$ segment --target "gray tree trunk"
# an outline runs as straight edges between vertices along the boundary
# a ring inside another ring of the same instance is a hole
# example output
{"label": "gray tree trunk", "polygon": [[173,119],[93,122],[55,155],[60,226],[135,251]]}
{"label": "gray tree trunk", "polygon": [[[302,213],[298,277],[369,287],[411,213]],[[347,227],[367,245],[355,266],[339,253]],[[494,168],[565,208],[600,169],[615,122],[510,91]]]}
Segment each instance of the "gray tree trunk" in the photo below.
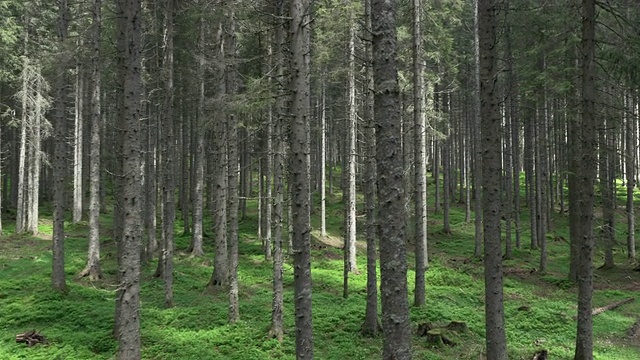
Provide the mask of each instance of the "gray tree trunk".
{"label": "gray tree trunk", "polygon": [[412,8],[413,12],[413,86],[414,156],[414,177],[415,193],[414,197],[415,219],[415,281],[414,306],[422,306],[426,303],[425,282],[425,273],[428,267],[427,238],[427,205],[426,158],[425,153],[426,149],[424,105],[424,88],[422,50],[421,13],[422,9],[421,0],[413,0]]}
{"label": "gray tree trunk", "polygon": [[[208,285],[208,288],[226,286],[228,283],[229,269],[227,245],[227,186],[228,176],[226,143],[227,139],[227,117],[223,114],[217,114],[216,119],[214,132],[215,136],[212,143],[215,169],[213,175],[214,189],[213,204],[212,208],[214,221],[215,241],[214,269]],[[218,79],[217,100],[221,106],[226,93],[226,80],[224,76],[224,68],[221,64],[218,70]],[[223,33],[224,29],[221,21],[218,27],[217,36],[217,44],[223,44]],[[224,62],[224,50],[218,54],[220,63]]]}
{"label": "gray tree trunk", "polygon": [[274,11],[277,19],[275,35],[275,62],[277,76],[276,87],[276,94],[274,132],[274,152],[273,156],[274,164],[274,187],[273,220],[274,232],[273,243],[273,294],[270,335],[281,342],[284,335],[284,323],[283,316],[284,311],[283,256],[283,244],[284,230],[283,226],[284,212],[284,181],[285,171],[284,154],[285,150],[284,127],[284,118],[286,110],[286,99],[284,85],[285,81],[284,72],[285,20],[284,22],[285,11],[284,0],[274,0]]}
{"label": "gray tree trunk", "polygon": [[406,216],[403,169],[402,165],[401,122],[397,65],[396,1],[372,0],[373,63],[374,89],[375,98],[374,105],[374,116],[376,127],[376,159],[378,179],[378,212],[380,247],[381,290],[383,338],[383,351],[382,358],[388,360],[402,360],[411,359],[411,331],[408,300],[405,225]]}
{"label": "gray tree trunk", "polygon": [[57,3],[59,7],[58,20],[58,40],[61,53],[58,60],[57,71],[59,75],[56,80],[55,91],[55,144],[53,162],[54,193],[53,218],[53,250],[52,273],[52,287],[59,291],[66,291],[66,286],[64,266],[64,225],[66,177],[66,152],[67,130],[65,101],[67,94],[65,90],[67,85],[67,73],[68,57],[64,48],[68,40],[68,27],[70,20],[68,5],[66,0],[61,0]]}
{"label": "gray tree trunk", "polygon": [[357,108],[356,101],[355,76],[355,19],[352,13],[349,16],[349,43],[348,87],[347,86],[348,98],[347,135],[347,143],[345,144],[346,170],[346,183],[345,223],[344,252],[343,297],[348,298],[348,273],[358,273],[356,258],[356,171]]}
{"label": "gray tree trunk", "polygon": [[[229,287],[229,302],[228,317],[229,323],[236,323],[240,319],[238,292],[238,246],[239,242],[238,231],[239,185],[238,132],[238,121],[233,109],[227,116],[228,185],[228,243]],[[236,22],[233,1],[225,4],[225,10],[227,23],[226,36],[224,45],[225,57],[227,61],[227,66],[225,72],[227,96],[234,96],[237,88],[235,72],[237,67],[235,63],[236,59]]]}
{"label": "gray tree trunk", "polygon": [[289,32],[291,36],[290,49],[292,53],[291,69],[292,73],[290,89],[293,95],[291,107],[292,121],[290,129],[290,169],[291,179],[290,188],[291,192],[292,230],[292,245],[294,268],[294,293],[296,340],[296,355],[298,359],[313,359],[312,300],[312,285],[310,259],[310,206],[309,153],[310,79],[310,0],[292,0],[290,10],[290,27]]}
{"label": "gray tree trunk", "polygon": [[498,69],[497,62],[496,34],[497,24],[497,5],[495,0],[479,1],[478,2],[478,23],[480,66],[480,112],[482,131],[482,168],[484,240],[486,343],[487,359],[498,360],[508,360],[506,341],[503,298],[501,238],[501,176],[502,172],[501,155],[501,118],[499,108],[500,104],[499,93],[496,86]]}
{"label": "gray tree trunk", "polygon": [[141,26],[142,12],[140,0],[118,0],[118,14],[122,17],[119,23],[118,33],[123,39],[123,66],[122,73],[123,79],[121,116],[123,128],[121,134],[123,140],[121,157],[122,171],[122,236],[119,240],[119,289],[116,302],[117,306],[116,333],[119,344],[117,358],[121,360],[133,360],[141,358],[140,326],[140,253],[142,236],[141,229],[141,182],[142,178],[141,161],[140,120],[142,116],[140,105],[142,85],[141,72]]}
{"label": "gray tree trunk", "polygon": [[[195,132],[195,150],[193,155],[194,177],[194,184],[192,193],[193,209],[193,230],[191,238],[191,256],[204,256],[203,243],[203,225],[204,203],[204,137],[205,131],[204,124],[205,116],[204,112],[205,106],[205,57],[201,55],[198,59],[198,76],[199,80],[198,89],[198,107],[192,131]],[[206,45],[205,35],[207,34],[204,16],[202,14],[200,19],[199,44],[200,51],[204,53]]]}
{"label": "gray tree trunk", "polygon": [[[84,121],[83,116],[84,106],[83,102],[84,98],[84,81],[83,66],[79,59],[76,67],[75,102],[74,134],[73,139],[73,200],[72,223],[77,224],[82,220],[83,202],[83,138],[84,134],[83,123]],[[79,47],[83,47],[83,42],[81,38],[78,42]]]}
{"label": "gray tree trunk", "polygon": [[374,84],[372,66],[372,47],[371,0],[364,0],[365,20],[364,42],[365,46],[365,101],[363,115],[365,123],[365,143],[366,159],[364,179],[366,184],[364,190],[366,223],[365,234],[367,245],[367,288],[365,319],[361,329],[364,336],[375,337],[381,332],[381,326],[378,314],[377,258],[377,228],[375,212],[375,206],[377,186],[375,128],[373,108],[374,104]]}
{"label": "gray tree trunk", "polygon": [[[634,136],[637,126],[637,118],[633,110],[629,115],[629,109],[625,113],[625,140],[626,144],[625,159],[626,185],[626,206],[627,228],[627,254],[628,258],[632,263],[636,258],[635,233],[634,198],[635,179],[636,145],[634,141]],[[634,103],[632,96],[627,93],[625,96],[626,108],[633,109]]]}
{"label": "gray tree trunk", "polygon": [[582,136],[575,140],[581,142],[581,158],[577,169],[579,174],[576,183],[576,197],[578,204],[578,223],[576,227],[578,243],[578,261],[577,265],[578,293],[578,312],[575,360],[593,360],[592,302],[593,290],[593,269],[594,239],[593,229],[594,221],[594,184],[596,176],[597,120],[595,114],[595,102],[596,98],[595,81],[595,25],[596,19],[595,0],[582,0],[582,7],[581,73],[582,87],[581,101],[582,115],[580,127]]}
{"label": "gray tree trunk", "polygon": [[163,237],[162,256],[160,260],[162,264],[162,275],[164,282],[164,304],[165,308],[173,307],[173,263],[174,241],[175,207],[175,167],[174,160],[176,152],[175,143],[174,108],[174,81],[173,76],[174,70],[173,55],[173,48],[174,26],[173,22],[174,4],[173,0],[165,0],[164,7],[164,58],[162,71],[164,76],[164,94],[162,120],[163,154],[162,159],[163,163],[162,170],[163,177],[162,186],[162,225]]}
{"label": "gray tree trunk", "polygon": [[102,120],[100,99],[101,83],[100,78],[101,74],[100,55],[101,23],[101,16],[102,0],[94,0],[92,9],[93,19],[91,26],[91,72],[89,84],[91,93],[90,104],[91,117],[90,140],[90,166],[89,175],[90,181],[89,188],[90,192],[89,201],[89,244],[87,264],[85,268],[79,275],[80,277],[88,276],[92,282],[102,278],[102,272],[100,262],[100,227],[99,218],[101,205],[100,200],[100,182],[101,161],[100,157]]}

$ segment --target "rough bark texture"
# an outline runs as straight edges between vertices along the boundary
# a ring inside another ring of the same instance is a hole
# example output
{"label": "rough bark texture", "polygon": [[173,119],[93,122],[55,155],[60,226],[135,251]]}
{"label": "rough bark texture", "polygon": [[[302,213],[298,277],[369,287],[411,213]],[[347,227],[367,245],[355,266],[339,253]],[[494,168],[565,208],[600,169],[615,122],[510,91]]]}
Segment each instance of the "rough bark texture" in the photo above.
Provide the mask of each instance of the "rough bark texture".
{"label": "rough bark texture", "polygon": [[[228,237],[229,291],[229,300],[228,319],[230,323],[234,323],[238,321],[240,317],[239,311],[238,286],[238,245],[239,241],[238,230],[239,186],[238,132],[238,121],[236,115],[233,110],[227,115],[227,120],[228,182]],[[227,94],[233,96],[236,92],[236,54],[235,13],[233,7],[233,2],[229,2],[225,8],[227,23],[225,45],[225,57],[227,60],[227,68],[225,72],[226,82]]]}
{"label": "rough bark texture", "polygon": [[92,12],[93,12],[93,19],[91,31],[91,43],[92,47],[91,62],[91,74],[89,84],[91,90],[90,109],[91,113],[90,144],[90,165],[89,176],[90,180],[89,211],[89,241],[88,258],[86,267],[80,274],[80,276],[89,276],[90,280],[95,281],[102,277],[102,273],[100,263],[100,232],[99,219],[101,203],[100,202],[100,177],[101,161],[100,157],[102,120],[101,113],[100,93],[101,85],[100,77],[101,73],[100,64],[101,11],[102,0],[94,0]]}
{"label": "rough bark texture", "polygon": [[131,360],[140,359],[140,280],[141,218],[141,182],[142,178],[141,165],[140,127],[141,113],[140,109],[141,91],[141,23],[142,14],[140,0],[118,0],[119,15],[124,17],[119,21],[119,34],[124,40],[124,51],[121,55],[124,59],[122,73],[123,77],[123,105],[121,111],[123,128],[121,134],[123,141],[121,157],[122,161],[122,227],[122,236],[119,240],[119,290],[117,294],[118,317],[116,333],[119,344],[117,358],[121,360]]}
{"label": "rough bark texture", "polygon": [[375,94],[374,105],[374,116],[376,127],[376,160],[378,176],[378,213],[380,246],[381,290],[383,338],[383,359],[405,360],[411,358],[411,333],[408,307],[407,270],[405,227],[406,210],[405,206],[404,177],[402,163],[401,123],[397,66],[396,5],[395,1],[372,0],[373,60],[374,90]]}
{"label": "rough bark texture", "polygon": [[382,329],[378,315],[377,257],[377,229],[375,211],[376,192],[377,188],[375,128],[373,109],[374,97],[373,90],[374,86],[372,62],[371,21],[371,0],[364,0],[365,18],[365,57],[366,65],[365,70],[366,88],[364,111],[366,152],[365,177],[365,187],[364,191],[366,224],[365,233],[367,245],[367,289],[365,317],[361,332],[366,336],[376,337]]}
{"label": "rough bark texture", "polygon": [[577,226],[578,254],[577,278],[578,282],[578,315],[575,360],[593,360],[593,336],[591,307],[593,291],[593,269],[594,237],[593,233],[594,211],[594,186],[597,165],[596,154],[597,143],[596,134],[595,99],[596,95],[595,88],[595,0],[583,0],[582,5],[581,77],[582,81],[582,94],[581,101],[582,115],[580,127],[581,157],[579,164],[579,172],[576,183],[577,187],[576,197],[579,209]]}
{"label": "rough bark texture", "polygon": [[[634,135],[636,132],[638,118],[633,110],[625,116],[625,140],[626,144],[625,155],[626,189],[627,241],[627,256],[630,261],[635,261],[636,256],[635,235],[634,194],[634,189],[636,184],[635,179],[636,148],[634,145]],[[631,96],[627,93],[626,97],[627,109],[633,109],[634,104]]]}
{"label": "rough bark texture", "polygon": [[162,272],[164,283],[165,308],[173,307],[173,263],[174,241],[175,207],[175,172],[176,166],[174,162],[176,151],[175,145],[174,106],[174,81],[173,46],[174,28],[173,19],[174,5],[173,0],[165,0],[163,5],[165,18],[164,31],[164,60],[163,64],[164,90],[162,127],[163,143],[163,164],[162,169],[163,173],[162,190],[162,220],[163,242],[161,262],[163,267]]}
{"label": "rough bark texture", "polygon": [[[214,184],[213,211],[215,238],[214,268],[211,279],[208,284],[209,288],[228,285],[229,266],[228,262],[227,241],[227,184],[228,178],[226,145],[227,121],[225,114],[216,114],[217,118],[215,124],[215,137],[212,144],[215,161]],[[217,95],[217,99],[221,104],[226,92],[226,82],[223,73],[223,67],[218,67],[219,74],[217,80],[218,84]],[[218,27],[217,38],[217,44],[220,45],[223,41],[223,28],[221,22]],[[224,52],[220,50],[219,57],[219,62],[222,63],[224,59]]]}
{"label": "rough bark texture", "polygon": [[[191,256],[200,256],[204,255],[203,244],[203,224],[204,202],[204,138],[205,130],[204,126],[205,92],[205,60],[204,56],[200,56],[198,60],[198,76],[199,80],[198,89],[198,107],[192,131],[195,132],[195,150],[193,156],[194,176],[192,197],[193,205],[192,222],[193,220],[193,230],[191,238]],[[204,15],[200,18],[199,45],[200,50],[203,54],[206,46],[205,35],[206,36]]]}
{"label": "rough bark texture", "polygon": [[310,74],[309,68],[310,56],[310,15],[311,9],[309,0],[292,0],[290,10],[290,32],[291,36],[290,49],[292,53],[292,59],[291,63],[292,75],[290,89],[293,95],[291,107],[292,121],[290,129],[290,144],[291,154],[290,158],[292,229],[292,247],[294,266],[294,293],[296,337],[296,354],[298,359],[313,359],[312,304],[312,288],[310,262],[310,184],[309,152]]}
{"label": "rough bark texture", "polygon": [[501,118],[499,110],[500,103],[497,86],[496,31],[496,0],[478,1],[478,21],[480,68],[480,113],[482,129],[482,166],[484,241],[485,293],[486,338],[487,359],[498,360],[507,359],[506,339],[504,319],[503,298],[501,239],[501,198],[500,194],[502,169],[501,162]]}
{"label": "rough bark texture", "polygon": [[275,35],[275,58],[278,79],[276,87],[277,91],[274,128],[274,187],[273,220],[274,232],[273,243],[273,294],[270,335],[279,340],[283,341],[284,329],[283,314],[284,310],[283,257],[283,245],[284,191],[284,178],[285,174],[284,163],[285,142],[284,135],[284,116],[286,109],[285,103],[284,78],[284,51],[285,23],[282,19],[285,14],[284,0],[274,0],[274,10],[278,20]]}
{"label": "rough bark texture", "polygon": [[478,19],[478,0],[474,0],[474,30],[475,82],[474,82],[476,93],[474,100],[474,122],[473,126],[474,130],[472,134],[474,148],[473,157],[474,189],[475,207],[474,205],[475,219],[474,257],[480,257],[482,253],[483,227],[482,222],[482,149],[480,115],[480,63],[479,42]]}
{"label": "rough bark texture", "polygon": [[[75,98],[76,96],[75,107],[74,132],[73,141],[73,198],[72,223],[77,224],[82,220],[83,202],[83,143],[84,129],[83,125],[84,99],[84,90],[83,65],[78,58],[76,70]],[[78,42],[78,46],[81,47],[84,45],[81,38]]]}
{"label": "rough bark texture", "polygon": [[414,306],[423,306],[426,300],[425,285],[425,273],[428,265],[427,248],[427,209],[426,156],[425,119],[423,107],[424,101],[424,93],[422,55],[421,14],[422,9],[420,0],[413,0],[413,99],[414,111],[413,115],[414,127],[414,176],[415,194],[414,198],[415,218],[415,279]]}
{"label": "rough bark texture", "polygon": [[53,163],[54,192],[53,207],[53,250],[52,273],[52,285],[54,289],[65,292],[66,288],[64,265],[64,222],[66,174],[66,152],[67,130],[65,101],[67,81],[66,71],[68,62],[64,48],[67,41],[68,31],[68,26],[70,18],[67,0],[59,0],[58,26],[58,39],[61,53],[57,70],[59,75],[56,80],[55,93],[55,116],[56,120],[55,127],[55,143]]}

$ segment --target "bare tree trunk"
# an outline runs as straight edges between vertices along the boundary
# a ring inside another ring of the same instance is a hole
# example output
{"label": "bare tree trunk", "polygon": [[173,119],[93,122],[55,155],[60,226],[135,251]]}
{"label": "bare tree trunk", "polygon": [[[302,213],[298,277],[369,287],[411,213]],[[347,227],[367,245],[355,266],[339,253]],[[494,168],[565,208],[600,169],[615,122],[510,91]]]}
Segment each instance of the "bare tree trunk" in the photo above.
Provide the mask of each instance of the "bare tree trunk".
{"label": "bare tree trunk", "polygon": [[[213,175],[214,189],[214,202],[212,210],[214,214],[215,248],[214,263],[214,269],[208,285],[209,288],[225,286],[228,284],[229,270],[229,263],[227,247],[227,192],[228,170],[226,145],[227,137],[227,117],[223,114],[218,114],[215,124],[213,144],[214,162],[216,168]],[[226,80],[223,74],[224,70],[223,66],[219,67],[217,99],[221,105],[226,92]],[[217,38],[217,44],[222,44],[224,28],[221,21],[218,27]],[[219,55],[219,64],[224,61],[224,51],[220,51]]]}
{"label": "bare tree trunk", "polygon": [[66,291],[66,286],[64,266],[64,224],[66,176],[66,146],[67,134],[66,111],[65,103],[67,80],[66,74],[68,62],[66,51],[63,50],[66,45],[68,33],[68,27],[70,20],[68,5],[66,0],[58,1],[59,8],[58,19],[58,39],[61,52],[57,68],[59,76],[57,77],[55,89],[55,125],[55,143],[53,164],[54,172],[53,240],[52,285],[55,290]]}
{"label": "bare tree trunk", "polygon": [[627,234],[627,255],[629,260],[633,262],[636,258],[635,233],[634,199],[635,177],[635,162],[636,164],[635,152],[636,146],[634,140],[634,134],[636,133],[637,115],[635,111],[636,108],[632,96],[627,93],[625,95],[626,110],[625,123],[625,138],[626,144],[625,159],[626,181],[627,192],[626,200]]}
{"label": "bare tree trunk", "polygon": [[90,101],[91,119],[90,174],[89,228],[89,247],[87,264],[85,268],[79,275],[80,277],[89,276],[90,280],[94,281],[102,278],[102,272],[100,262],[100,227],[99,218],[101,205],[100,200],[100,182],[101,161],[100,157],[102,120],[100,98],[101,84],[100,77],[101,73],[100,56],[101,22],[101,14],[102,0],[94,0],[92,12],[93,12],[93,21],[91,27],[91,44],[92,48],[91,61],[91,74],[90,79],[91,97]]}
{"label": "bare tree trunk", "polygon": [[425,286],[425,273],[428,267],[427,236],[427,206],[426,161],[425,156],[426,144],[425,131],[424,102],[422,52],[421,12],[422,6],[420,0],[413,0],[412,8],[413,12],[413,91],[414,148],[415,194],[414,200],[415,214],[415,283],[414,306],[424,306],[426,301]]}
{"label": "bare tree trunk", "polygon": [[[72,223],[76,224],[82,220],[83,202],[83,131],[83,113],[84,107],[83,103],[84,97],[84,86],[83,67],[79,59],[76,67],[75,102],[74,134],[73,139],[73,200]],[[82,47],[83,43],[80,38],[78,46]]]}
{"label": "bare tree trunk", "polygon": [[482,151],[481,131],[482,129],[480,115],[480,107],[481,103],[480,96],[480,57],[479,28],[478,0],[474,0],[474,68],[475,72],[474,83],[477,96],[474,97],[474,123],[473,140],[474,150],[473,154],[474,192],[475,204],[474,208],[475,218],[474,257],[479,258],[482,253],[483,230],[482,217]]}
{"label": "bare tree trunk", "polygon": [[[229,323],[236,323],[240,317],[239,311],[238,286],[238,247],[239,243],[238,230],[239,188],[238,187],[239,166],[238,151],[238,121],[235,113],[232,110],[227,116],[228,183],[228,235],[227,242],[228,246],[229,284],[229,302],[228,317]],[[225,3],[225,17],[227,21],[226,37],[224,44],[225,57],[227,60],[227,66],[225,72],[227,96],[234,96],[236,93],[236,78],[235,74],[236,70],[236,22],[233,2]]]}
{"label": "bare tree trunk", "polygon": [[349,14],[349,57],[348,88],[347,144],[345,144],[345,152],[347,166],[346,171],[347,180],[345,212],[346,227],[345,225],[344,250],[343,298],[348,298],[348,273],[358,273],[356,258],[356,168],[356,143],[357,117],[356,100],[355,77],[355,20],[353,14]]}
{"label": "bare tree trunk", "polygon": [[487,359],[498,360],[508,360],[505,329],[503,297],[500,215],[501,199],[500,189],[502,169],[501,162],[501,119],[499,109],[500,103],[499,96],[496,86],[498,69],[496,51],[497,5],[495,0],[478,1],[478,22],[480,65],[480,88],[482,136],[482,166],[484,242],[486,341]]}
{"label": "bare tree trunk", "polygon": [[595,84],[595,23],[596,19],[595,0],[582,0],[582,31],[581,52],[582,56],[581,67],[582,90],[581,103],[582,107],[581,136],[575,141],[581,141],[581,161],[577,169],[579,174],[576,186],[579,214],[576,228],[578,232],[577,237],[580,241],[578,249],[579,258],[577,270],[578,288],[578,312],[575,360],[593,360],[592,304],[593,288],[593,268],[594,238],[593,230],[594,216],[594,184],[596,176],[596,150],[597,146],[596,133],[597,122],[595,114],[595,101],[596,97]]}
{"label": "bare tree trunk", "polygon": [[326,135],[327,130],[326,127],[326,85],[323,76],[322,87],[322,92],[321,129],[321,145],[320,158],[321,156],[320,164],[320,190],[321,212],[320,216],[321,226],[321,235],[322,239],[325,239],[327,235],[326,226],[326,153],[327,149],[326,142],[327,142]]}
{"label": "bare tree trunk", "polygon": [[312,300],[312,285],[310,261],[310,228],[309,155],[310,72],[309,66],[310,58],[310,0],[292,0],[290,10],[290,27],[292,60],[291,64],[292,74],[290,89],[293,95],[291,110],[293,116],[290,131],[290,147],[291,151],[290,166],[291,181],[290,185],[291,195],[292,227],[292,246],[294,266],[294,295],[296,335],[296,355],[298,359],[313,359]]}
{"label": "bare tree trunk", "polygon": [[367,243],[367,288],[365,319],[361,331],[366,336],[375,337],[382,331],[378,313],[377,259],[377,228],[375,212],[375,206],[377,186],[376,161],[376,140],[373,108],[374,104],[374,85],[372,64],[373,60],[372,45],[371,0],[364,0],[365,18],[365,29],[364,33],[365,39],[365,99],[364,110],[366,155],[365,174],[365,187],[364,191],[366,224],[365,236]]}
{"label": "bare tree trunk", "polygon": [[119,289],[117,293],[116,332],[119,344],[117,358],[121,360],[133,360],[141,358],[140,327],[140,269],[141,229],[141,185],[142,175],[141,166],[140,125],[141,113],[140,109],[141,91],[141,25],[142,13],[140,0],[119,0],[117,4],[120,17],[118,31],[123,40],[120,56],[123,58],[122,81],[123,79],[121,118],[123,128],[121,133],[122,143],[122,181],[122,237],[118,239],[119,255]]}
{"label": "bare tree trunk", "polygon": [[162,169],[163,178],[162,185],[162,220],[163,242],[161,262],[162,262],[162,274],[164,282],[165,308],[173,307],[173,263],[174,241],[175,207],[175,165],[173,160],[176,152],[175,146],[174,105],[173,50],[174,26],[173,22],[174,4],[173,0],[164,0],[164,42],[163,46],[165,51],[162,71],[164,75],[164,91],[162,123],[163,148]]}
{"label": "bare tree trunk", "polygon": [[373,59],[374,91],[375,96],[374,107],[374,116],[376,127],[376,157],[378,176],[378,190],[381,286],[383,337],[383,360],[402,360],[411,359],[411,334],[408,299],[405,224],[406,215],[401,142],[401,116],[399,104],[399,94],[397,64],[396,1],[372,0]]}

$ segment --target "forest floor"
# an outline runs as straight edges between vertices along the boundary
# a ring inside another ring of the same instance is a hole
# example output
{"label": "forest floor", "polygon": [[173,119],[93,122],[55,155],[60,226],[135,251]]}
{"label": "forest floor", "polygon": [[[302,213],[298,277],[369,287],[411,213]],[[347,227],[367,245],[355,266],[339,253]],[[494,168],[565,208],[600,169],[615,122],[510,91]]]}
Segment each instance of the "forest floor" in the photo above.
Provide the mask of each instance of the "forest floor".
{"label": "forest floor", "polygon": [[[117,345],[112,335],[116,283],[115,246],[106,235],[102,243],[102,262],[105,278],[97,283],[75,278],[86,262],[88,228],[86,223],[68,225],[65,246],[68,294],[51,291],[51,223],[44,215],[38,236],[11,236],[11,224],[5,224],[5,235],[0,237],[0,359],[113,359]],[[212,238],[207,238],[206,257],[194,259],[184,252],[190,239],[177,227],[175,269],[175,308],[163,309],[163,283],[152,277],[155,261],[144,269],[141,306],[143,359],[169,359],[295,359],[292,272],[289,258],[285,267],[285,323],[287,330],[283,343],[267,337],[271,313],[271,263],[264,260],[256,230],[257,217],[252,203],[240,226],[240,323],[227,325],[227,293],[206,293],[205,288],[212,270]],[[531,359],[537,350],[547,349],[551,359],[573,359],[577,287],[567,280],[569,244],[566,218],[556,214],[548,239],[549,267],[545,274],[538,272],[539,251],[530,249],[528,230],[522,232],[522,247],[513,249],[513,258],[504,261],[504,290],[506,327],[510,359]],[[482,260],[472,257],[474,224],[464,222],[463,207],[454,207],[451,214],[452,234],[442,234],[441,215],[431,215],[429,227],[430,267],[427,273],[427,304],[423,308],[411,307],[411,320],[415,331],[423,322],[442,326],[452,321],[465,321],[469,331],[448,334],[456,345],[430,346],[424,337],[413,336],[414,359],[482,359],[484,347],[484,301]],[[312,266],[315,358],[320,359],[380,359],[382,338],[364,338],[358,333],[364,317],[366,289],[366,272],[350,277],[350,298],[342,298],[342,259],[340,229],[342,221],[338,195],[333,195],[327,224],[331,237],[327,244],[314,242]],[[595,359],[640,360],[640,326],[636,322],[640,316],[640,299],[594,316]],[[633,264],[627,264],[623,246],[616,246],[616,270],[595,270],[594,309],[640,295],[640,272],[632,272]],[[15,342],[15,335],[34,329],[47,338],[48,344],[29,347]],[[358,265],[363,271],[366,263],[364,247],[358,246]],[[413,257],[410,258],[409,289],[413,288]],[[104,216],[104,233],[109,234],[110,219]],[[317,211],[313,216],[313,229],[318,229]],[[522,224],[529,224],[524,208]],[[602,254],[598,252],[596,267],[602,262]]]}

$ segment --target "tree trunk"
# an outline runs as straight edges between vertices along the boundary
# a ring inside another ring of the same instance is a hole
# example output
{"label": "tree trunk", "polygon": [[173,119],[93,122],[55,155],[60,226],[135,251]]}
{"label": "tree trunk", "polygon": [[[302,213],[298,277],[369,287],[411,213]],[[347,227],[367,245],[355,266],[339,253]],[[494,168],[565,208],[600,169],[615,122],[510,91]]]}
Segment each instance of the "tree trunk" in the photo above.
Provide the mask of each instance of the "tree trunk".
{"label": "tree trunk", "polygon": [[140,106],[142,84],[141,73],[141,26],[142,12],[140,0],[119,0],[118,11],[120,18],[118,32],[122,38],[124,47],[120,55],[123,59],[123,68],[121,74],[123,82],[121,116],[123,128],[121,133],[122,143],[122,181],[122,236],[119,240],[119,289],[117,296],[118,315],[116,332],[119,344],[117,358],[121,360],[131,360],[140,359],[140,266],[141,230],[141,173],[140,119],[142,116]]}
{"label": "tree trunk", "polygon": [[290,10],[290,27],[292,60],[291,65],[292,75],[290,89],[293,95],[291,107],[292,121],[290,128],[290,147],[291,151],[290,166],[291,181],[290,186],[291,193],[292,227],[293,232],[292,243],[294,270],[294,293],[296,340],[296,354],[298,359],[313,359],[312,303],[311,299],[312,287],[310,260],[310,230],[309,155],[310,71],[309,67],[310,57],[310,0],[292,0]]}
{"label": "tree trunk", "polygon": [[580,127],[582,135],[575,141],[581,141],[581,157],[578,167],[577,190],[576,198],[578,202],[578,225],[574,228],[578,231],[576,239],[579,239],[577,271],[578,285],[578,314],[575,359],[578,360],[593,360],[593,336],[591,307],[593,292],[593,269],[592,265],[594,249],[593,225],[594,221],[594,185],[596,174],[596,152],[597,144],[596,135],[597,131],[596,127],[595,104],[596,95],[595,86],[595,29],[596,13],[594,0],[583,0],[582,5],[581,75],[582,85],[582,94],[581,99],[582,115]]}
{"label": "tree trunk", "polygon": [[[238,144],[238,121],[235,113],[232,109],[227,116],[228,187],[228,238],[227,236],[229,275],[229,300],[228,319],[231,324],[236,323],[240,319],[238,292],[238,250],[239,240],[238,233],[239,183],[238,179],[239,173]],[[236,58],[236,22],[233,2],[225,3],[226,20],[228,20],[224,45],[225,57],[227,61],[225,72],[227,96],[235,96],[237,87],[235,72],[237,71]]]}
{"label": "tree trunk", "polygon": [[405,222],[406,214],[402,160],[401,127],[401,116],[399,104],[399,92],[397,66],[396,1],[372,0],[373,60],[374,92],[375,96],[374,107],[374,116],[376,127],[376,160],[378,175],[378,197],[380,252],[382,316],[383,332],[383,359],[405,360],[411,358],[411,333],[408,304],[406,246],[405,235]]}
{"label": "tree trunk", "polygon": [[[74,134],[73,139],[73,200],[72,223],[77,224],[82,220],[83,202],[83,139],[84,134],[83,123],[83,113],[84,107],[83,103],[84,97],[84,79],[83,74],[84,68],[79,59],[76,67],[75,102]],[[77,46],[81,48],[84,45],[81,38]]]}
{"label": "tree trunk", "polygon": [[635,105],[631,95],[627,94],[625,96],[626,107],[625,118],[625,139],[626,143],[625,160],[626,184],[626,204],[627,226],[627,254],[628,258],[632,263],[636,258],[635,235],[634,195],[635,181],[635,165],[636,161],[635,154],[636,146],[634,140],[634,136],[637,126],[637,118],[633,110]]}
{"label": "tree trunk", "polygon": [[[214,163],[216,168],[213,175],[214,189],[213,205],[212,210],[214,214],[215,247],[214,264],[214,269],[208,285],[208,288],[226,286],[228,283],[229,269],[227,245],[227,186],[228,176],[226,143],[227,139],[227,120],[225,114],[218,114],[216,119],[214,131],[215,135],[212,146],[215,160]],[[226,93],[226,80],[223,75],[224,69],[222,65],[218,69],[218,79],[217,100],[222,102]],[[218,27],[217,38],[217,44],[222,44],[224,28],[221,21]],[[218,55],[220,64],[224,61],[224,52],[222,50]]]}
{"label": "tree trunk", "polygon": [[346,224],[345,228],[344,247],[343,292],[343,297],[348,298],[348,273],[358,273],[356,258],[356,148],[357,113],[356,104],[355,73],[355,20],[353,14],[349,14],[349,48],[348,91],[347,141],[345,148],[347,180],[346,194],[345,215]]}
{"label": "tree trunk", "polygon": [[53,163],[54,192],[53,219],[53,240],[52,285],[55,290],[66,291],[64,264],[64,225],[66,177],[66,145],[67,137],[66,108],[65,104],[67,80],[66,76],[68,60],[66,52],[63,50],[68,40],[68,27],[70,20],[68,5],[66,0],[58,1],[59,8],[58,19],[58,39],[61,53],[58,62],[57,71],[59,75],[56,80],[55,93],[55,143]]}
{"label": "tree trunk", "polygon": [[164,75],[164,91],[162,123],[163,148],[162,169],[163,176],[162,187],[162,220],[163,242],[161,262],[162,262],[162,274],[164,282],[164,304],[165,308],[173,307],[173,263],[174,241],[175,207],[175,167],[174,160],[176,152],[175,143],[174,109],[174,82],[173,75],[174,69],[173,56],[173,48],[174,26],[173,21],[174,5],[173,0],[165,0],[164,9],[165,22],[164,27],[164,59],[162,71]]}
{"label": "tree trunk", "polygon": [[89,84],[91,90],[90,107],[91,115],[90,144],[90,168],[89,175],[90,179],[89,222],[89,247],[87,264],[85,268],[80,274],[80,276],[88,276],[92,282],[102,278],[102,272],[100,264],[100,227],[99,218],[101,205],[100,200],[100,182],[101,161],[100,157],[102,120],[100,99],[101,83],[100,78],[101,74],[100,51],[101,27],[101,16],[102,0],[94,0],[92,12],[93,12],[93,21],[91,27],[91,44],[92,48],[91,61],[91,74]]}
{"label": "tree trunk", "polygon": [[373,110],[374,84],[372,67],[371,16],[371,0],[364,0],[365,18],[365,42],[365,99],[364,110],[366,155],[365,174],[365,186],[364,190],[366,223],[365,234],[367,245],[367,289],[365,318],[362,328],[362,332],[365,336],[376,337],[381,330],[381,326],[378,315],[377,256],[377,228],[375,212],[375,195],[377,189],[375,127]]}
{"label": "tree trunk", "polygon": [[501,198],[500,189],[502,169],[501,162],[501,123],[499,94],[496,88],[498,66],[496,50],[497,7],[496,0],[478,1],[478,22],[480,65],[480,86],[482,137],[482,166],[484,241],[486,339],[487,359],[498,360],[504,360],[508,358],[506,342],[503,301],[502,266],[500,216]]}
{"label": "tree trunk", "polygon": [[426,301],[425,286],[425,273],[428,267],[427,238],[427,200],[426,167],[425,152],[426,148],[425,127],[425,120],[423,107],[424,103],[422,51],[421,12],[422,8],[420,0],[413,0],[412,8],[413,12],[413,91],[414,148],[415,194],[414,200],[415,214],[415,281],[414,306],[424,306]]}

